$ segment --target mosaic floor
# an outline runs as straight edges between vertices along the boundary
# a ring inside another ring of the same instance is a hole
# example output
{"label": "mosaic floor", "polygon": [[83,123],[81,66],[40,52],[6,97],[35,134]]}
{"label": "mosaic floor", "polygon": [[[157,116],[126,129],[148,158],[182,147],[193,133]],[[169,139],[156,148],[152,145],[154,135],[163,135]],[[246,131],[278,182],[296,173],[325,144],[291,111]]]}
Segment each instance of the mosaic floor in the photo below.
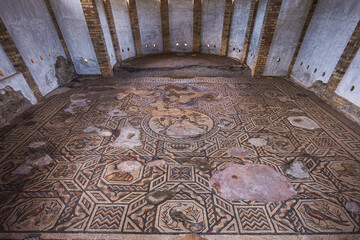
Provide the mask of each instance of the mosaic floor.
{"label": "mosaic floor", "polygon": [[[267,236],[284,235],[296,236],[300,235],[349,234],[347,239],[359,237],[360,215],[360,136],[291,84],[282,79],[203,78],[185,79],[153,78],[141,78],[128,80],[114,79],[88,80],[74,86],[64,93],[50,97],[47,102],[19,121],[17,125],[0,137],[0,238],[19,238],[33,234],[43,234],[48,238],[71,238],[58,233],[80,234],[90,240],[97,234],[173,234],[196,233],[211,238],[214,234]],[[234,163],[239,165],[260,164],[269,166],[288,179],[297,193],[285,201],[264,203],[244,200],[229,201],[222,197],[210,184],[210,177]],[[249,153],[245,156],[237,156],[228,149],[242,149]]]}

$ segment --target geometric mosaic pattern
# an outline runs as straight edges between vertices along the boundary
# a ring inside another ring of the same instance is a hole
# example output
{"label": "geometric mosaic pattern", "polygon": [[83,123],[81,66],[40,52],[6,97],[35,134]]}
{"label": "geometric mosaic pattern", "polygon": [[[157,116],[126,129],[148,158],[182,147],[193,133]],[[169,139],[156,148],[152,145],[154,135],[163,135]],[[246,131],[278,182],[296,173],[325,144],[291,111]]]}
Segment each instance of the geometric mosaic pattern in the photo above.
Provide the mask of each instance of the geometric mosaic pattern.
{"label": "geometric mosaic pattern", "polygon": [[[167,234],[171,233],[232,234],[291,234],[359,234],[360,224],[360,215],[347,210],[344,205],[350,201],[360,203],[360,136],[296,88],[280,78],[271,79],[212,78],[176,79],[162,78],[140,78],[131,80],[114,79],[88,80],[64,93],[53,97],[22,119],[0,138],[0,236],[12,237],[7,233],[48,233],[104,233]],[[210,187],[209,180],[213,174],[225,168],[230,163],[245,163],[264,164],[270,166],[284,175],[290,180],[297,193],[287,201],[263,203],[248,201],[228,201],[222,198]],[[35,167],[26,175],[14,174],[15,170],[32,154],[28,147],[31,142],[47,142],[45,151],[54,161],[45,166]],[[131,149],[118,148],[111,145],[125,126],[139,129],[142,146]],[[299,179],[286,174],[286,167],[294,161],[300,161],[308,170],[310,178]],[[137,172],[120,175],[114,171],[116,164],[127,160],[140,162],[142,166]],[[161,204],[152,204],[146,200],[148,194],[158,189],[171,191],[174,196]],[[306,116],[318,124],[320,128],[306,129],[292,125],[287,117]],[[233,146],[250,150],[251,154],[241,159],[229,156],[226,151]],[[112,132],[106,136],[83,130],[91,126]],[[268,143],[263,146],[255,146],[249,143],[249,138],[264,138]],[[165,160],[167,165],[150,167],[146,164],[157,159]],[[199,168],[199,159],[204,159],[211,167],[209,171]],[[76,106],[69,100],[72,95],[86,101]],[[178,134],[177,126],[179,121],[190,131]],[[118,109],[127,114],[109,116],[108,111]],[[169,111],[179,112],[178,117],[166,115]],[[173,212],[182,213],[181,218]]]}

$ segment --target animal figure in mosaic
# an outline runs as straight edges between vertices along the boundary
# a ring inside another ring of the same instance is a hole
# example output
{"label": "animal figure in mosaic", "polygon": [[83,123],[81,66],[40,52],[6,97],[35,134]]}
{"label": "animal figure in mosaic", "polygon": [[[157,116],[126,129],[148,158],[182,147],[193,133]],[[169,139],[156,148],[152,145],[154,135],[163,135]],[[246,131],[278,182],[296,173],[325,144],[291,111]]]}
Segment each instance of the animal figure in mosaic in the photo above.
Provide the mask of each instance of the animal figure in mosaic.
{"label": "animal figure in mosaic", "polygon": [[342,220],[340,216],[336,216],[328,211],[327,212],[319,211],[318,210],[311,207],[307,204],[304,204],[304,209],[305,213],[313,219],[317,219],[319,224],[320,224],[321,221],[325,222],[326,226],[327,229],[327,223],[329,220],[331,225],[331,222],[344,226],[349,226],[347,223],[347,221]]}
{"label": "animal figure in mosaic", "polygon": [[192,222],[192,219],[191,219],[185,215],[182,211],[179,210],[175,207],[174,207],[170,209],[169,213],[174,223],[175,221],[176,223],[176,227],[174,228],[177,228],[179,223],[182,223],[184,226],[185,228],[185,223],[190,222]]}
{"label": "animal figure in mosaic", "polygon": [[175,223],[177,224],[171,228],[176,229],[177,229],[180,222],[182,224],[184,228],[192,232],[201,232],[204,228],[204,224],[202,221],[198,222],[199,215],[199,211],[198,210],[193,208],[194,207],[189,207],[184,210],[185,209],[179,209],[181,208],[181,204],[178,206],[172,207],[169,212],[172,222],[167,225],[171,225],[171,226]]}

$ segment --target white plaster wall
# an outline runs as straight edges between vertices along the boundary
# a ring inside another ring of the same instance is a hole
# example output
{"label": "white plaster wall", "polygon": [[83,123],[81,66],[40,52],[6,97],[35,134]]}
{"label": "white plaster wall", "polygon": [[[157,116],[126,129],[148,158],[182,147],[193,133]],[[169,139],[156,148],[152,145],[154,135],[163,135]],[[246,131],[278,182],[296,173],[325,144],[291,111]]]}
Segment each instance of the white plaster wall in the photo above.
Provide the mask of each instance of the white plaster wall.
{"label": "white plaster wall", "polygon": [[[169,21],[170,43],[170,50],[173,52],[192,52],[193,48],[193,0],[168,0],[169,12]],[[175,45],[178,43],[178,46]]]}
{"label": "white plaster wall", "polygon": [[[100,74],[100,68],[98,63],[93,45],[91,40],[86,21],[84,15],[80,0],[51,0],[51,5],[70,54],[75,67],[76,72],[79,74]],[[83,61],[87,58],[87,62]]]}
{"label": "white plaster wall", "polygon": [[16,71],[12,64],[8,58],[6,54],[1,45],[0,46],[0,71],[2,71],[4,75],[2,76],[0,76],[0,81],[5,78],[16,73]]}
{"label": "white plaster wall", "polygon": [[266,7],[267,3],[267,0],[259,0],[258,7],[256,14],[253,30],[251,38],[250,43],[248,54],[246,62],[249,67],[252,68],[259,43],[261,31],[265,14]]}
{"label": "white plaster wall", "polygon": [[0,89],[2,89],[6,87],[6,86],[10,86],[16,91],[20,90],[24,96],[25,97],[30,100],[31,104],[35,104],[38,102],[37,101],[26,81],[21,73],[16,73],[16,71],[12,64],[8,58],[1,45],[0,46],[0,69],[3,73],[4,75],[0,77]]}
{"label": "white plaster wall", "polygon": [[[339,85],[336,90],[336,93],[342,97],[348,100],[354,104],[360,107],[360,52],[359,49],[356,55],[345,74]],[[354,87],[355,88],[351,91],[352,87]]]}
{"label": "white plaster wall", "polygon": [[22,73],[16,73],[12,75],[3,80],[0,80],[0,89],[2,89],[8,86],[12,87],[15,91],[21,91],[21,92],[25,98],[27,98],[32,104],[36,104],[38,102],[37,101],[34,95],[26,81],[23,76]]}
{"label": "white plaster wall", "polygon": [[[201,52],[205,53],[216,54],[220,54],[221,42],[223,25],[225,9],[225,0],[202,0],[202,8],[201,31]],[[209,47],[206,46],[209,45]]]}
{"label": "white plaster wall", "polygon": [[124,60],[130,57],[136,56],[136,54],[133,37],[132,33],[131,26],[128,9],[128,5],[127,0],[110,0],[111,2],[112,9],[114,20],[116,30],[120,48],[121,50],[121,55],[123,60]]}
{"label": "white plaster wall", "polygon": [[136,4],[139,24],[143,55],[144,54],[160,53],[163,52],[162,29],[161,23],[160,2],[159,0],[136,0]]}
{"label": "white plaster wall", "polygon": [[[269,76],[286,76],[293,57],[295,51],[307,17],[308,13],[312,3],[312,0],[283,0],[280,11],[275,30],[264,71],[264,75]],[[281,61],[276,61],[279,59]]]}
{"label": "white plaster wall", "polygon": [[234,0],[234,9],[230,31],[228,49],[227,55],[236,58],[240,59],[241,57],[246,33],[247,29],[248,20],[249,20],[251,4],[252,0]]}
{"label": "white plaster wall", "polygon": [[[35,81],[42,95],[45,95],[54,89],[58,87],[58,82],[55,76],[55,64],[57,55],[55,51],[59,51],[59,55],[66,57],[55,28],[44,1],[36,0],[1,0],[0,15],[27,66]],[[39,59],[42,55],[43,60]],[[30,62],[33,58],[34,63]],[[51,56],[48,55],[49,52]]]}
{"label": "white plaster wall", "polygon": [[96,5],[97,7],[100,20],[102,29],[104,36],[105,41],[107,50],[110,60],[111,66],[114,66],[116,63],[117,62],[114,48],[110,32],[108,23],[104,6],[103,0],[96,0]]}
{"label": "white plaster wall", "polygon": [[334,0],[319,0],[307,31],[298,56],[295,63],[291,76],[296,81],[308,87],[312,85],[317,79],[327,83],[332,73],[360,18],[360,1],[358,0]]}

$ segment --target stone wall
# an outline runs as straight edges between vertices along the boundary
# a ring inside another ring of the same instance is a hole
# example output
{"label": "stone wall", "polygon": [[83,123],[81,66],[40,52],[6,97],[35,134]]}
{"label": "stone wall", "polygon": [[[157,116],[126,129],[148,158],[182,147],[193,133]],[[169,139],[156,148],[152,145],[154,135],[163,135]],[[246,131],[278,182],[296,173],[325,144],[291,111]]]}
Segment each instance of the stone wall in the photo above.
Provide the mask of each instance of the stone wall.
{"label": "stone wall", "polygon": [[140,32],[142,49],[143,54],[161,53],[163,50],[162,28],[161,24],[160,0],[136,0],[136,4],[138,16]]}
{"label": "stone wall", "polygon": [[290,65],[300,37],[310,8],[313,0],[283,0],[280,11],[271,45],[267,59],[263,75],[268,76],[286,76]]}
{"label": "stone wall", "polygon": [[111,66],[112,68],[117,62],[116,56],[114,48],[107,18],[104,4],[103,0],[95,0],[98,12],[99,20],[100,18],[101,27],[104,38],[106,45],[107,54],[109,57],[109,58]]}
{"label": "stone wall", "polygon": [[339,60],[354,30],[360,19],[360,1],[356,0],[347,0],[345,5],[343,0],[319,0],[302,44],[297,58],[290,76],[304,86],[309,87],[317,80],[327,83]]}
{"label": "stone wall", "polygon": [[204,53],[216,54],[220,54],[221,42],[223,27],[226,0],[202,0],[202,8],[201,31],[201,52]]}
{"label": "stone wall", "polygon": [[258,6],[256,12],[253,29],[252,32],[251,37],[246,64],[252,69],[253,65],[257,48],[260,40],[261,30],[262,27],[265,14],[267,2],[269,0],[259,0]]}
{"label": "stone wall", "polygon": [[192,52],[193,48],[193,0],[169,0],[169,18],[170,40],[170,50],[173,52]]}
{"label": "stone wall", "polygon": [[227,55],[234,58],[241,59],[242,53],[246,35],[248,25],[248,21],[250,16],[251,0],[234,0],[234,9],[232,18],[232,22],[230,31],[229,42],[228,48]]}
{"label": "stone wall", "polygon": [[15,91],[9,86],[4,87],[6,88],[0,89],[0,127],[2,127],[9,122],[15,117],[19,115],[20,114],[31,105],[30,101],[27,99],[22,95],[21,91]]}
{"label": "stone wall", "polygon": [[16,91],[21,91],[22,95],[28,99],[32,104],[36,104],[37,100],[22,73],[16,71],[6,54],[1,45],[0,46],[0,71],[2,72],[3,76],[0,75],[0,89],[4,88],[7,86],[9,86]]}
{"label": "stone wall", "polygon": [[61,55],[66,57],[65,53],[63,49],[55,28],[44,1],[32,0],[25,1],[21,0],[1,0],[0,14],[1,18],[5,25],[20,54],[37,86],[42,96],[43,96],[58,87],[57,80],[55,76],[55,70],[54,66],[57,56]]}
{"label": "stone wall", "polygon": [[129,15],[127,0],[110,0],[112,8],[112,12],[114,19],[114,23],[121,52],[122,59],[124,60],[128,58],[136,56],[136,54],[134,42]]}
{"label": "stone wall", "polygon": [[86,21],[80,1],[81,0],[51,0],[51,5],[54,11],[55,16],[67,46],[73,62],[77,73],[85,75],[94,74],[101,74],[100,68],[92,42]]}

